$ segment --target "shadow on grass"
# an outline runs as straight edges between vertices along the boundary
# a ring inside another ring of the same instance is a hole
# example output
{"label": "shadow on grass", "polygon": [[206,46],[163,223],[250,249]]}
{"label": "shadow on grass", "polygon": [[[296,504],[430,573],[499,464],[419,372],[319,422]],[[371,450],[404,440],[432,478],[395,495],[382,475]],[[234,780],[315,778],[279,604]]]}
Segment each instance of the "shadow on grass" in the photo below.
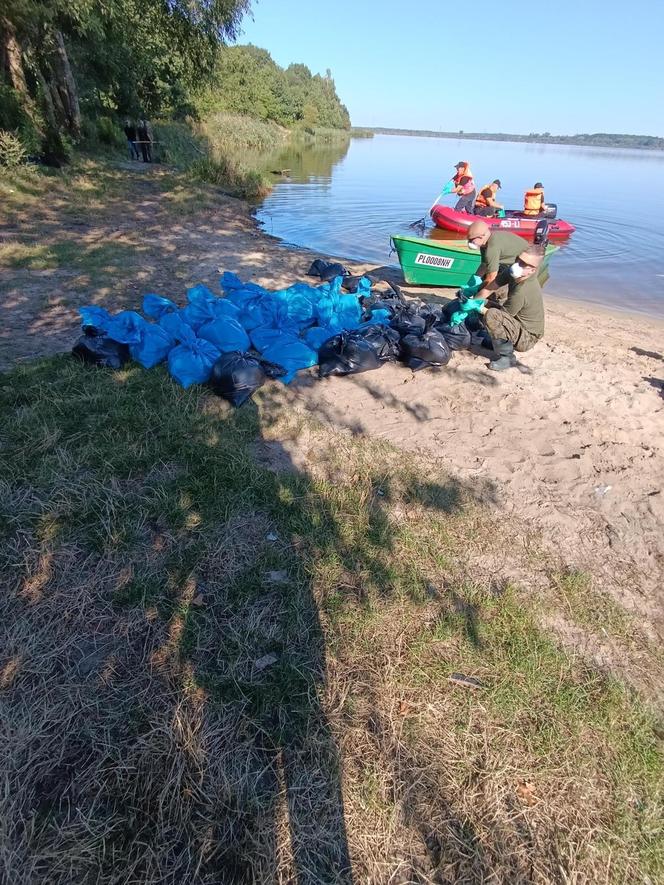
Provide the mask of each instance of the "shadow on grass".
{"label": "shadow on grass", "polygon": [[[415,476],[393,477],[389,467],[371,457],[341,459],[340,468],[353,468],[343,479],[308,471],[268,434],[280,467],[277,472],[255,462],[254,447],[275,423],[252,403],[236,413],[204,393],[178,390],[162,371],[98,372],[56,358],[1,378],[4,436],[2,537],[3,617],[8,639],[0,675],[5,692],[7,733],[24,735],[2,754],[12,788],[4,803],[10,849],[2,861],[9,881],[47,876],[52,883],[114,882],[120,862],[129,881],[148,883],[235,883],[278,880],[305,883],[350,883],[362,857],[349,851],[343,795],[344,762],[329,717],[343,702],[344,687],[335,676],[337,652],[325,648],[338,617],[369,618],[385,603],[399,599],[416,605],[427,599],[427,556],[412,555],[392,511],[394,504],[424,508],[452,517],[463,510],[468,493],[453,481],[440,484]],[[334,449],[320,452],[318,467],[334,457]],[[458,821],[458,832],[472,840],[467,824]]]}

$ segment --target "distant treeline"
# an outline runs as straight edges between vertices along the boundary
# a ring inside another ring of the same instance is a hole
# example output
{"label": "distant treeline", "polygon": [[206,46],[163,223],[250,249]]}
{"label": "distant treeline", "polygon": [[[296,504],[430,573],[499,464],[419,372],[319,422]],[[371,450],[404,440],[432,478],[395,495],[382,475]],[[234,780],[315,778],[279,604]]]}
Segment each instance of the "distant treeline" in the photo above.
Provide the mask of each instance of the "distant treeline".
{"label": "distant treeline", "polygon": [[598,146],[645,149],[652,150],[664,150],[664,138],[653,136],[610,133],[602,133],[567,135],[553,135],[547,132],[524,135],[500,133],[474,133],[462,131],[452,132],[425,130],[416,130],[380,127],[368,127],[373,132],[379,134],[393,134],[458,139],[535,143]]}

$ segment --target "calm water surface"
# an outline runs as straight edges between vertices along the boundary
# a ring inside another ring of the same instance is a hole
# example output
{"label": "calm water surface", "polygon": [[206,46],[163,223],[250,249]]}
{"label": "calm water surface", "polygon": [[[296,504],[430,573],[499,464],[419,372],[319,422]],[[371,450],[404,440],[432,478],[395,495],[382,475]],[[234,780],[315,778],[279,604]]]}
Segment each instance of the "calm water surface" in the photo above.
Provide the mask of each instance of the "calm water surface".
{"label": "calm water surface", "polygon": [[[408,224],[424,215],[459,160],[470,160],[478,186],[499,177],[504,185],[498,199],[508,208],[522,206],[523,191],[537,180],[544,182],[547,201],[557,203],[559,216],[575,225],[576,231],[552,261],[548,293],[657,315],[664,307],[664,227],[659,219],[664,211],[664,152],[444,139],[385,135],[333,145],[288,149],[272,160],[271,169],[290,169],[289,179],[279,182],[256,212],[266,231],[292,244],[335,255],[384,264],[398,264],[395,254],[390,255],[390,233],[408,231]],[[452,206],[454,197],[445,197],[443,202]]]}

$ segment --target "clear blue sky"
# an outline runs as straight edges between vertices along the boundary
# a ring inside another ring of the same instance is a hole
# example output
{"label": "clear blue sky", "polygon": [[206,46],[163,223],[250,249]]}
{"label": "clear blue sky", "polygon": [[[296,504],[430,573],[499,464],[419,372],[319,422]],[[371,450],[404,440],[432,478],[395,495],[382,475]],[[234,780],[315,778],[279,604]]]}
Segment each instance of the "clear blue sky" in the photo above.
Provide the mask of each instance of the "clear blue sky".
{"label": "clear blue sky", "polygon": [[554,134],[604,131],[664,136],[664,2],[660,0],[558,0],[480,0],[457,4],[436,0],[253,0],[253,20],[246,16],[239,42],[250,42],[267,49],[281,66],[303,61],[315,74],[331,69],[340,96],[349,109],[354,125],[523,133],[549,131]]}

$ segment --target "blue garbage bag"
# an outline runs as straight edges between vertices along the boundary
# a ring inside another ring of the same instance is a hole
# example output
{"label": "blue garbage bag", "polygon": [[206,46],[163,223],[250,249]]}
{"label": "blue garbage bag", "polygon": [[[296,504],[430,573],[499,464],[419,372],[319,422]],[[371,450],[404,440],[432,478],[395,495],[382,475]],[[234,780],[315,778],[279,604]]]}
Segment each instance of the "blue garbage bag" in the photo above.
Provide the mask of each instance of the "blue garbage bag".
{"label": "blue garbage bag", "polygon": [[178,342],[182,341],[188,334],[187,330],[193,331],[183,318],[183,310],[179,310],[175,312],[163,315],[157,323]]}
{"label": "blue garbage bag", "polygon": [[211,305],[217,301],[221,300],[204,285],[199,284],[187,290],[187,306],[183,309],[181,314],[184,321],[196,331],[205,323],[215,317],[212,311]]}
{"label": "blue garbage bag", "polygon": [[303,339],[314,351],[318,352],[325,341],[337,334],[335,331],[326,327],[314,326],[306,330],[303,334]]}
{"label": "blue garbage bag", "polygon": [[170,375],[185,388],[197,383],[204,383],[209,380],[213,365],[220,355],[220,350],[208,341],[197,337],[193,331],[184,327],[180,332],[185,336],[180,344],[174,347],[168,355],[168,364]]}
{"label": "blue garbage bag", "polygon": [[314,313],[319,326],[328,326],[335,312],[337,303],[340,296],[341,290],[342,277],[338,276],[331,281],[318,287],[317,291],[318,295],[314,307]]}
{"label": "blue garbage bag", "polygon": [[371,280],[363,275],[358,282],[356,290],[354,294],[358,297],[365,297],[369,295],[371,291]]}
{"label": "blue garbage bag", "polygon": [[354,294],[342,294],[341,289],[342,277],[337,277],[328,284],[329,288],[319,287],[319,298],[314,307],[314,312],[318,325],[330,328],[336,332],[355,328],[361,321],[362,312],[358,296]]}
{"label": "blue garbage bag", "polygon": [[208,341],[217,347],[221,353],[237,351],[244,352],[250,348],[250,339],[246,332],[237,320],[229,316],[222,316],[208,322],[201,326],[198,332],[199,337]]}
{"label": "blue garbage bag", "polygon": [[281,339],[265,349],[262,354],[264,359],[281,366],[285,369],[286,373],[282,379],[285,384],[290,383],[298,371],[316,365],[318,361],[317,353],[304,342],[285,333]]}
{"label": "blue garbage bag", "polygon": [[209,308],[214,319],[218,319],[224,317],[229,317],[239,322],[239,319],[241,311],[233,302],[226,298],[220,298],[209,304]]}
{"label": "blue garbage bag", "polygon": [[159,320],[163,315],[176,312],[178,309],[177,305],[170,299],[152,293],[144,295],[142,307],[145,315],[152,319]]}
{"label": "blue garbage bag", "polygon": [[315,288],[305,283],[299,282],[286,289],[275,292],[268,303],[273,309],[274,317],[272,325],[282,328],[286,326],[290,326],[300,329],[315,322],[315,304],[318,300],[319,294]]}
{"label": "blue garbage bag", "polygon": [[337,308],[337,326],[341,329],[351,329],[357,326],[361,321],[361,308],[357,296],[350,294],[339,296],[339,302]]}
{"label": "blue garbage bag", "polygon": [[389,325],[392,318],[392,312],[384,308],[376,307],[371,309],[371,315],[369,323],[374,324],[379,323]]}
{"label": "blue garbage bag", "polygon": [[296,342],[296,336],[290,330],[286,331],[271,327],[259,326],[251,330],[250,334],[251,342],[254,348],[260,353],[280,341],[284,341],[288,339]]}
{"label": "blue garbage bag", "polygon": [[224,272],[220,279],[220,286],[223,292],[229,297],[233,294],[242,290],[246,290],[255,294],[264,294],[269,291],[255,283],[251,282],[243,283],[236,274],[229,272]]}
{"label": "blue garbage bag", "polygon": [[176,339],[167,331],[161,325],[146,323],[142,330],[140,342],[129,346],[129,352],[132,359],[147,369],[154,367],[165,360],[176,343]]}
{"label": "blue garbage bag", "polygon": [[99,333],[106,332],[109,324],[112,318],[109,312],[104,308],[92,305],[92,306],[83,307],[79,308],[79,313],[81,317],[81,324],[82,330],[90,333],[94,330]]}
{"label": "blue garbage bag", "polygon": [[272,325],[273,315],[273,311],[266,306],[266,298],[262,296],[258,296],[254,295],[241,306],[239,321],[246,331],[250,332],[254,329],[260,326],[268,326]]}
{"label": "blue garbage bag", "polygon": [[106,332],[109,338],[120,343],[131,345],[140,343],[143,330],[148,323],[141,315],[134,311],[122,311],[113,317],[108,325]]}
{"label": "blue garbage bag", "polygon": [[232,291],[244,288],[244,284],[235,273],[225,271],[220,278],[220,286],[223,291],[228,294]]}

